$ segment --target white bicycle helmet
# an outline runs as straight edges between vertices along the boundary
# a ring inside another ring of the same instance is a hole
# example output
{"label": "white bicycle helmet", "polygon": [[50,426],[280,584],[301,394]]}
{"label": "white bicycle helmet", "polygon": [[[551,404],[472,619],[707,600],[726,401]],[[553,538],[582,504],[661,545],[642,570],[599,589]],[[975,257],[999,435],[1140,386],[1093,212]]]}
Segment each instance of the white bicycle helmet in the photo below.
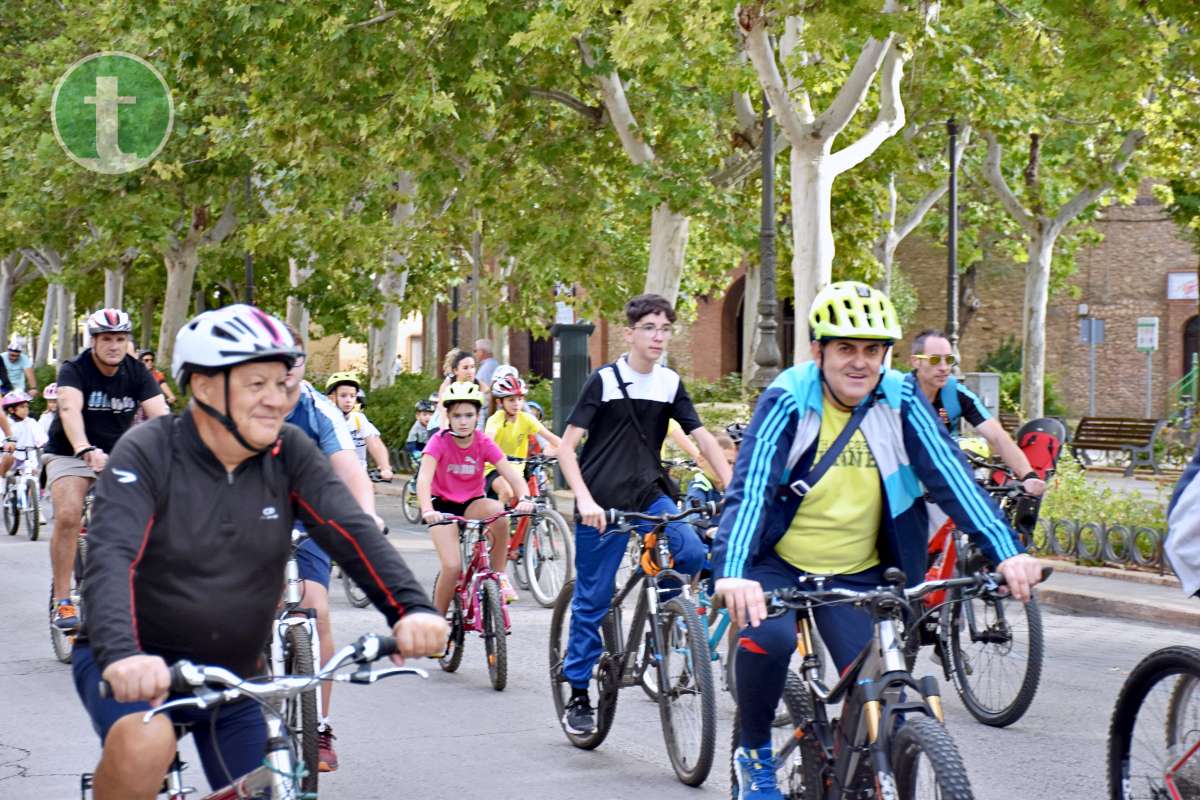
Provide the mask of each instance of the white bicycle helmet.
{"label": "white bicycle helmet", "polygon": [[492,383],[494,384],[500,381],[507,376],[519,377],[519,370],[513,366],[506,364],[497,367],[494,371],[492,377]]}
{"label": "white bicycle helmet", "polygon": [[101,333],[132,333],[132,325],[129,315],[120,309],[106,308],[96,311],[87,318],[87,330],[90,336],[95,336]]}
{"label": "white bicycle helmet", "polygon": [[186,373],[197,368],[205,370],[221,370],[251,361],[268,360],[282,361],[291,368],[299,354],[293,338],[281,321],[255,307],[244,304],[235,304],[219,309],[203,312],[185,325],[176,336],[172,360],[172,373],[181,388],[187,386]]}

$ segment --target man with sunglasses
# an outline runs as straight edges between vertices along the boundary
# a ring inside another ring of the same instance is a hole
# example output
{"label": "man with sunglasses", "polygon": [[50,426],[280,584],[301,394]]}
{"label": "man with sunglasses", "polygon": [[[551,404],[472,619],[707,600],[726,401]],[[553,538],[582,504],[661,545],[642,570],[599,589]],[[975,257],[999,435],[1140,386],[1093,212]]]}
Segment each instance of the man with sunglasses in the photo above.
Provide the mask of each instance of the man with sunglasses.
{"label": "man with sunglasses", "polygon": [[957,362],[948,338],[942,331],[926,328],[914,338],[911,351],[912,375],[921,391],[933,406],[939,417],[954,437],[959,435],[961,422],[964,418],[987,441],[990,448],[1017,476],[1021,476],[1025,491],[1038,497],[1045,492],[1045,482],[1037,477],[1027,458],[996,419],[992,417],[982,400],[954,377],[951,371]]}

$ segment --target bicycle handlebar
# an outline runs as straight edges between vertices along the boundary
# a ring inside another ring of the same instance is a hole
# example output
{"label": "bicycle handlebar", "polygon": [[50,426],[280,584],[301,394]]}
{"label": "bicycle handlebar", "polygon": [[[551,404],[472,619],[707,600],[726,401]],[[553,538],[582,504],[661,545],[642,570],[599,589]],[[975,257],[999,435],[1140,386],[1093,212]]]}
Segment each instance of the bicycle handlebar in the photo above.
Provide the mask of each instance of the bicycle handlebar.
{"label": "bicycle handlebar", "polygon": [[674,514],[648,514],[640,512],[623,511],[618,509],[606,509],[605,518],[609,525],[619,526],[638,521],[645,521],[655,523],[664,523],[682,520],[693,516],[702,515],[712,517],[720,513],[722,503],[715,501],[709,501],[704,504],[693,506]]}
{"label": "bicycle handlebar", "polygon": [[[491,524],[502,517],[511,517],[516,518],[524,516],[534,516],[534,513],[519,512],[512,510],[506,510],[486,518],[468,518],[456,515],[442,514],[442,518],[439,522],[425,523],[426,527],[432,527],[452,523],[457,523],[467,528],[481,528]],[[527,498],[528,502],[533,502],[533,498]]]}
{"label": "bicycle handlebar", "polygon": [[540,454],[524,457],[510,456],[506,456],[507,461],[515,463],[523,463],[534,467],[551,465],[558,462],[557,456],[549,456]]}

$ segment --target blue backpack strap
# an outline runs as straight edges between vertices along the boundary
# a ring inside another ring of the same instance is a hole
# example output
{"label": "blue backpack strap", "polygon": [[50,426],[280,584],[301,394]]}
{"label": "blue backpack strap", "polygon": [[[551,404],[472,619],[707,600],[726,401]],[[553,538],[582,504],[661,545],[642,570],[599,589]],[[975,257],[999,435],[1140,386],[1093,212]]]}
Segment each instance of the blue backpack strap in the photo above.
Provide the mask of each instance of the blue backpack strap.
{"label": "blue backpack strap", "polygon": [[950,376],[946,384],[940,391],[942,406],[948,416],[952,435],[957,435],[962,413],[958,390],[958,381],[954,376]]}

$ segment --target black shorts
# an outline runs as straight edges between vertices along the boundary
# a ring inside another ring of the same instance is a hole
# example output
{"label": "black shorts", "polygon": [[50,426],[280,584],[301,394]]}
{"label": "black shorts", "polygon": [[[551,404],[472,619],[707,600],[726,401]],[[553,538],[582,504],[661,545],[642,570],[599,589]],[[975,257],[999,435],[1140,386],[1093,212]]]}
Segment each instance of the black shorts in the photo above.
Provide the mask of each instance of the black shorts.
{"label": "black shorts", "polygon": [[497,479],[504,480],[497,470],[493,470],[485,476],[485,494],[488,499],[499,499],[496,491],[493,485]]}
{"label": "black shorts", "polygon": [[445,514],[461,517],[465,515],[467,507],[477,500],[486,499],[481,495],[470,499],[464,502],[458,502],[437,497],[432,497],[432,505],[435,511]]}

